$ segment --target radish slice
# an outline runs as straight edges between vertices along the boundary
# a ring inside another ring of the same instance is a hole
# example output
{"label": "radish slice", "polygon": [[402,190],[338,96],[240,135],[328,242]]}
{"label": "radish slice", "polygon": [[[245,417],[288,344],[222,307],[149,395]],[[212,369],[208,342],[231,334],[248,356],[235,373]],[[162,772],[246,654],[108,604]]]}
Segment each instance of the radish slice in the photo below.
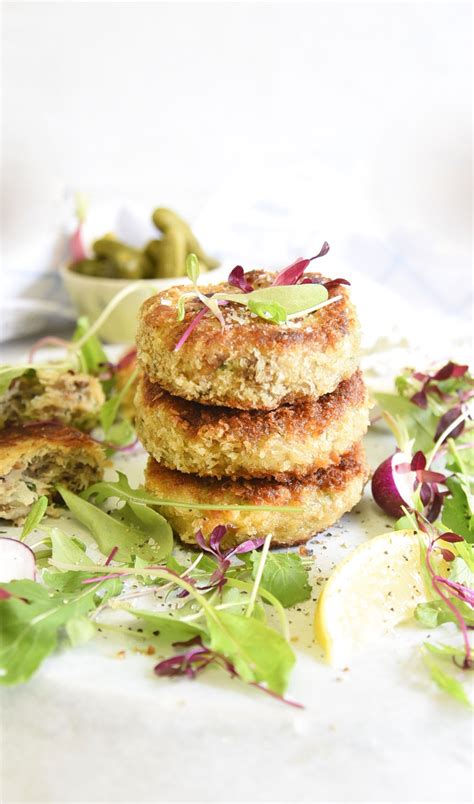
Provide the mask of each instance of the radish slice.
{"label": "radish slice", "polygon": [[35,567],[36,565],[34,552],[25,544],[16,539],[5,537],[0,537],[0,582],[7,583],[13,580],[22,580],[24,579],[35,580]]}
{"label": "radish slice", "polygon": [[403,514],[402,506],[413,507],[413,495],[416,473],[412,471],[398,471],[401,464],[410,465],[412,457],[402,452],[397,452],[384,461],[375,471],[372,480],[372,493],[375,501],[383,511],[394,518],[400,518]]}

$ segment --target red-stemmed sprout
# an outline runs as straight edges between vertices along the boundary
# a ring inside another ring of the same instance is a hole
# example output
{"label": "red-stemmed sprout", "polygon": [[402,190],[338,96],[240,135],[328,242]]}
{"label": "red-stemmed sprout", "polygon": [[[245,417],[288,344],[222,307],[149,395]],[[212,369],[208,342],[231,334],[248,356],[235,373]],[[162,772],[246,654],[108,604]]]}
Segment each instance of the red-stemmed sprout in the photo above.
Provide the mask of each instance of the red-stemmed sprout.
{"label": "red-stemmed sprout", "polygon": [[[234,665],[223,655],[204,645],[200,636],[196,636],[188,641],[172,643],[175,648],[186,648],[184,652],[163,660],[156,665],[154,669],[155,674],[160,677],[173,677],[184,676],[190,679],[194,679],[211,664],[217,665],[226,671],[231,678],[240,677]],[[302,704],[285,698],[272,690],[257,682],[250,682],[251,685],[286,704],[296,708],[304,708]]]}
{"label": "red-stemmed sprout", "polygon": [[230,273],[227,280],[229,284],[240,289],[245,293],[249,293],[254,289],[250,282],[246,279],[243,267],[238,264]]}
{"label": "red-stemmed sprout", "polygon": [[431,559],[434,549],[438,546],[445,561],[449,562],[455,559],[454,553],[448,549],[440,546],[438,542],[456,543],[465,541],[462,536],[450,532],[439,534],[427,519],[418,512],[414,512],[419,529],[428,537],[428,544],[425,557],[425,562],[433,588],[451,611],[459,625],[463,638],[465,654],[462,666],[463,669],[473,669],[474,666],[469,638],[469,629],[461,613],[445,590],[449,588],[451,595],[474,607],[474,592],[464,585],[439,575],[433,567]]}
{"label": "red-stemmed sprout", "polygon": [[288,285],[292,285],[297,284],[303,275],[306,269],[313,260],[325,256],[330,249],[329,244],[325,241],[318,254],[310,258],[299,258],[294,262],[279,272],[271,286]]}
{"label": "red-stemmed sprout", "polygon": [[231,564],[232,557],[241,554],[253,551],[261,547],[265,541],[263,538],[253,539],[249,539],[235,547],[224,550],[222,548],[222,542],[227,532],[227,526],[219,525],[214,528],[209,537],[209,542],[207,543],[200,529],[195,536],[197,542],[203,551],[213,556],[217,563],[217,568],[210,578],[209,583],[205,588],[210,588],[214,587],[221,589],[226,582],[225,576]]}
{"label": "red-stemmed sprout", "polygon": [[427,459],[423,452],[419,450],[415,454],[410,463],[401,463],[396,467],[396,471],[400,473],[405,473],[409,472],[414,473],[414,492],[419,488],[420,499],[424,507],[424,513],[426,517],[430,522],[434,522],[438,517],[441,510],[444,497],[448,494],[448,490],[439,490],[439,484],[444,484],[447,478],[444,474],[427,469]]}
{"label": "red-stemmed sprout", "polygon": [[467,389],[454,395],[443,392],[439,386],[439,383],[448,379],[461,378],[468,372],[468,365],[460,365],[451,361],[433,374],[418,372],[413,372],[412,378],[422,383],[421,389],[414,394],[411,398],[412,402],[422,409],[426,409],[428,405],[428,393],[435,393],[442,401],[447,402],[452,399],[456,399],[463,403],[473,396],[474,389]]}
{"label": "red-stemmed sprout", "polygon": [[106,560],[104,564],[104,566],[109,566],[112,561],[117,553],[119,549],[119,547],[118,546],[114,546]]}

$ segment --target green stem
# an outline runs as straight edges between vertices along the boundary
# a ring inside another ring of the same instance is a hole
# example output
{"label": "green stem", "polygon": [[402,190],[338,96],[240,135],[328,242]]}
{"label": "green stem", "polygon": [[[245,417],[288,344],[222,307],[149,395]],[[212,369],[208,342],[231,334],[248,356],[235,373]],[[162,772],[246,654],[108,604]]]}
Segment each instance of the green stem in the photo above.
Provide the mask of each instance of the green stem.
{"label": "green stem", "polygon": [[266,538],[259,558],[259,562],[254,583],[245,615],[246,617],[250,617],[253,611],[261,580],[266,560],[272,537],[272,534],[268,534]]}
{"label": "green stem", "polygon": [[[259,596],[268,601],[275,609],[279,618],[282,629],[283,635],[288,642],[290,638],[290,634],[286,615],[283,607],[279,600],[271,593],[261,586],[259,592]],[[227,585],[233,587],[251,592],[253,585],[247,582],[231,578],[227,578]]]}

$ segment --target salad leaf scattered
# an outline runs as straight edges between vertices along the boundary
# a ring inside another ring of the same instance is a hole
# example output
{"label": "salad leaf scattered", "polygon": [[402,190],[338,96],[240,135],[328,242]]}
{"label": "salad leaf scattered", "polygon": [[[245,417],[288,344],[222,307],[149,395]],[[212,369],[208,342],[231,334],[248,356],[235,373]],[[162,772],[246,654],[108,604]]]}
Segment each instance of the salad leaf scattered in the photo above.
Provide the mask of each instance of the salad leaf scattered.
{"label": "salad leaf scattered", "polygon": [[[268,555],[262,575],[262,585],[280,601],[285,608],[293,606],[310,598],[311,594],[311,587],[308,581],[308,573],[298,553],[273,553]],[[252,574],[255,578],[258,562],[258,554],[253,553],[251,559],[253,567]]]}
{"label": "salad leaf scattered", "polygon": [[[404,514],[397,525],[418,531],[424,562],[422,570],[434,599],[416,607],[415,619],[425,627],[433,628],[450,621],[460,629],[463,641],[462,662],[458,662],[460,650],[445,645],[442,651],[464,670],[472,670],[474,665],[468,630],[474,626],[474,489],[470,472],[472,461],[473,412],[471,399],[474,394],[474,385],[467,366],[450,362],[433,372],[407,371],[396,379],[397,394],[377,394],[376,398],[382,410],[382,414],[394,433],[399,450],[376,469],[372,483],[374,499],[388,513],[402,510]],[[424,660],[432,678],[438,686],[464,704],[470,701],[462,681],[448,674],[439,665],[440,656],[428,647],[424,654]],[[432,560],[434,555],[442,556],[447,565],[447,572],[442,574]],[[395,496],[403,494],[402,504],[398,505]]]}
{"label": "salad leaf scattered", "polygon": [[472,708],[471,700],[463,684],[452,675],[447,673],[434,658],[426,652],[423,655],[423,659],[432,679],[439,688],[453,697],[462,703]]}
{"label": "salad leaf scattered", "polygon": [[[83,371],[93,375],[97,375],[104,371],[109,364],[108,358],[100,341],[97,336],[93,335],[83,343],[78,352],[81,365]],[[78,341],[84,337],[90,328],[90,324],[87,316],[83,316],[78,319],[72,339],[73,342]]]}
{"label": "salad leaf scattered", "polygon": [[157,512],[143,505],[130,501],[122,508],[118,509],[111,515],[60,485],[58,490],[69,509],[78,520],[90,530],[103,554],[107,555],[118,546],[117,561],[131,561],[136,555],[146,561],[161,561],[171,552],[173,545],[172,529],[166,519]]}
{"label": "salad leaf scattered", "polygon": [[461,480],[455,476],[446,480],[446,485],[450,493],[444,503],[442,514],[442,522],[445,527],[461,535],[470,543],[474,543],[474,515],[472,511],[469,494]]}
{"label": "salad leaf scattered", "polygon": [[51,591],[37,582],[24,580],[11,582],[2,586],[3,595],[0,601],[0,683],[8,685],[26,681],[37,669],[43,660],[56,649],[60,629],[95,608],[102,602],[110,586],[109,582],[102,582],[86,588],[75,594]]}
{"label": "salad leaf scattered", "polygon": [[20,540],[24,540],[34,529],[38,527],[44,516],[48,505],[48,498],[45,496],[39,496],[31,508],[24,523],[21,534]]}

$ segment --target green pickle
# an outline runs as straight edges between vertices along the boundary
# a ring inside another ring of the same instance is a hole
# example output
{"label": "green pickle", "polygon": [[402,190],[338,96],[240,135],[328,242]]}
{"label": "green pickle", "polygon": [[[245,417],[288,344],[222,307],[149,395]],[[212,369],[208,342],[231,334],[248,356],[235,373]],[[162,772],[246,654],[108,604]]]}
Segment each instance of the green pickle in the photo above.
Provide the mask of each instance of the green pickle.
{"label": "green pickle", "polygon": [[153,212],[152,219],[156,227],[166,235],[168,232],[181,229],[185,236],[187,254],[193,251],[206,269],[211,269],[218,266],[219,262],[206,254],[187,223],[174,212],[166,208],[158,208]]}
{"label": "green pickle", "polygon": [[186,275],[185,261],[188,253],[193,252],[199,259],[201,271],[205,271],[218,266],[218,262],[205,253],[186,222],[170,209],[158,207],[152,215],[153,222],[162,234],[162,238],[149,241],[143,249],[134,248],[118,240],[113,233],[108,233],[93,243],[93,258],[82,260],[70,266],[71,270],[82,275],[109,278],[136,280],[158,278],[180,278]]}
{"label": "green pickle", "polygon": [[153,274],[153,266],[148,256],[141,251],[126,245],[110,237],[105,237],[96,241],[93,245],[94,253],[100,258],[106,258],[110,260],[117,270],[117,276],[122,279],[129,279],[136,280],[146,278],[150,278]]}

